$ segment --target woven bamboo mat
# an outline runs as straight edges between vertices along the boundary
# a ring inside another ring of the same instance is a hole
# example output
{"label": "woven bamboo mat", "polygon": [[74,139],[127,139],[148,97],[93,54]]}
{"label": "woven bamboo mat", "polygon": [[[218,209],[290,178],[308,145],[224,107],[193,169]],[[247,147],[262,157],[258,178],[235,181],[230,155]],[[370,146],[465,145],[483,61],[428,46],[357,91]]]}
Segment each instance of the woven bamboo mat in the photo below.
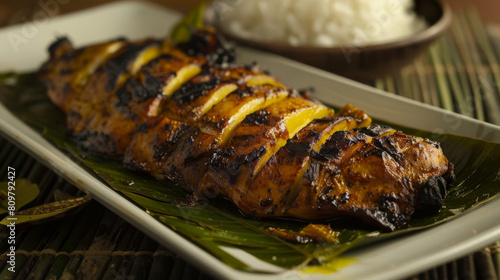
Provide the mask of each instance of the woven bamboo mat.
{"label": "woven bamboo mat", "polygon": [[[17,251],[15,275],[7,270],[7,231],[5,227],[0,228],[0,279],[207,279],[211,278],[164,248],[135,228],[96,202],[91,202],[74,215],[19,229],[16,237]],[[500,125],[500,108],[499,39],[486,31],[475,10],[471,9],[466,13],[456,14],[451,30],[424,55],[395,75],[374,81],[372,85],[390,92]],[[0,170],[7,170],[7,165],[16,168],[18,178],[26,178],[40,186],[40,195],[30,206],[51,202],[57,189],[73,195],[81,195],[80,191],[6,140],[0,137]],[[416,275],[409,279],[500,279],[500,242],[474,253]],[[4,171],[0,176],[0,181],[5,181],[7,175]]]}
{"label": "woven bamboo mat", "polygon": [[479,17],[477,10],[473,6],[463,12],[456,12],[449,31],[430,47],[429,51],[396,74],[382,79],[376,80],[372,85],[378,88],[406,97],[485,121],[500,125],[500,69],[499,65],[500,43],[500,32],[490,27],[485,26]]}

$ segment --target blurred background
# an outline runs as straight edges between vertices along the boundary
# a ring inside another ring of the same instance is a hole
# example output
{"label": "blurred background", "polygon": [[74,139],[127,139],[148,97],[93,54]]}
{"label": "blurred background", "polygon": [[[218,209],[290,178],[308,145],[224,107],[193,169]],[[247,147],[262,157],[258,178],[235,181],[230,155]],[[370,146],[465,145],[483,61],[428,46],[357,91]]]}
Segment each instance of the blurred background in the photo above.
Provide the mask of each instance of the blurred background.
{"label": "blurred background", "polygon": [[[56,1],[61,4],[57,14],[63,13],[67,13],[83,9],[105,3],[110,2],[123,1],[121,0],[35,0],[15,0],[17,1],[2,0],[0,3],[0,27],[25,21],[32,14],[38,9],[40,9],[41,3],[49,3],[52,1]],[[482,19],[486,22],[493,22],[500,23],[500,18],[498,14],[500,10],[500,1],[496,0],[443,0],[455,9],[463,9],[473,5],[480,11]],[[183,12],[187,12],[198,4],[200,0],[148,0],[152,2]]]}

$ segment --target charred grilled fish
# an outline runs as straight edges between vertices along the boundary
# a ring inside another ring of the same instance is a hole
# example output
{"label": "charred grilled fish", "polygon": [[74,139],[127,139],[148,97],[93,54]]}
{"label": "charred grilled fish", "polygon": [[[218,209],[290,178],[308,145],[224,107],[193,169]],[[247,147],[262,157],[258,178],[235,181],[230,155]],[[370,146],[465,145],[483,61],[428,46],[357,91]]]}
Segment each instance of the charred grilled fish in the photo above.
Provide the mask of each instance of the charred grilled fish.
{"label": "charred grilled fish", "polygon": [[365,113],[348,104],[337,112],[282,84],[276,79],[252,66],[239,66],[234,63],[234,51],[221,44],[221,38],[209,30],[195,30],[189,42],[175,45],[169,41],[147,40],[132,42],[121,39],[76,49],[65,37],[58,40],[49,47],[50,59],[40,68],[39,77],[46,85],[50,99],[66,113],[68,129],[73,138],[90,152],[106,157],[122,160],[127,167],[149,173],[155,177],[175,182],[194,195],[207,197],[222,196],[234,203],[243,214],[258,217],[289,217],[307,220],[320,220],[340,216],[353,216],[388,230],[394,230],[406,224],[416,209],[439,209],[453,175],[453,166],[444,155],[438,143],[402,133],[388,127],[373,124]]}

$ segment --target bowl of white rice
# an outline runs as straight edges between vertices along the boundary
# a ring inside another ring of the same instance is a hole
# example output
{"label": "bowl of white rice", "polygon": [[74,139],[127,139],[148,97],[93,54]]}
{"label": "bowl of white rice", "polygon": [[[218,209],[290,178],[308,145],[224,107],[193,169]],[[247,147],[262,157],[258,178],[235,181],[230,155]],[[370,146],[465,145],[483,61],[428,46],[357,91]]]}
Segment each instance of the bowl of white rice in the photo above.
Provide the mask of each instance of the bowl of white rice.
{"label": "bowl of white rice", "polygon": [[448,6],[437,0],[251,0],[217,0],[212,3],[215,25],[227,37],[239,44],[265,50],[348,77],[360,80],[368,80],[381,77],[396,71],[412,61],[428,47],[430,43],[445,31],[451,22],[451,12]]}

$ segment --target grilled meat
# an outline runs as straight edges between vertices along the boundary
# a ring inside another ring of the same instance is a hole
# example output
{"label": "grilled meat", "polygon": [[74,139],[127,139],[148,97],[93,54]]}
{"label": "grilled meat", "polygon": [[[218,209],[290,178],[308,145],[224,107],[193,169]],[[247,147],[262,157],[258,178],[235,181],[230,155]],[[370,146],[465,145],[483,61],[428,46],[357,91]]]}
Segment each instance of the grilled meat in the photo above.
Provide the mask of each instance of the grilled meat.
{"label": "grilled meat", "polygon": [[187,43],[175,45],[168,41],[146,40],[135,42],[117,40],[77,49],[66,39],[60,39],[49,48],[50,58],[39,71],[40,79],[47,85],[49,98],[66,113],[69,132],[87,151],[107,157],[119,159],[128,167],[146,172],[157,178],[174,181],[196,196],[223,196],[232,202],[246,215],[260,217],[288,217],[310,220],[327,219],[338,216],[353,216],[388,230],[394,230],[406,224],[416,209],[440,209],[448,184],[453,180],[453,166],[445,157],[437,142],[399,132],[387,127],[373,124],[365,113],[348,104],[337,112],[282,84],[268,74],[258,71],[255,66],[236,66],[233,50],[224,47],[217,35],[208,30],[195,30]]}

